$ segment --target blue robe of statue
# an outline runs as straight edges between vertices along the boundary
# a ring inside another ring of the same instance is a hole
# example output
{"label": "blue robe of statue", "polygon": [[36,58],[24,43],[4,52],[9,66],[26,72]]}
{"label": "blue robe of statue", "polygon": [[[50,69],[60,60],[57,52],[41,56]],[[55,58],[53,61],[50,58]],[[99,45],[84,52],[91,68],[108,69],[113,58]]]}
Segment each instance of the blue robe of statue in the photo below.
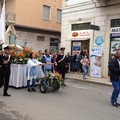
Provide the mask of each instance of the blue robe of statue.
{"label": "blue robe of statue", "polygon": [[16,40],[14,35],[10,35],[9,38],[9,45],[14,44],[16,44]]}

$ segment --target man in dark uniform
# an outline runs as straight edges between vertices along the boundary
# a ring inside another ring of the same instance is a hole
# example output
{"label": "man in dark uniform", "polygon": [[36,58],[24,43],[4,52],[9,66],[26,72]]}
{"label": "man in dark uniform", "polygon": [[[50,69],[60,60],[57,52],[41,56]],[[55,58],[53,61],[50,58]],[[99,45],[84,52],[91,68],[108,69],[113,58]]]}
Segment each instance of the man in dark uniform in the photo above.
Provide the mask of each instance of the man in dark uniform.
{"label": "man in dark uniform", "polygon": [[0,60],[2,67],[3,72],[1,73],[0,74],[3,74],[4,86],[3,96],[11,96],[11,95],[7,93],[9,85],[10,69],[10,63],[11,65],[10,59],[9,50],[9,46],[8,46],[4,48],[4,55],[3,53],[0,59],[2,60]]}
{"label": "man in dark uniform", "polygon": [[4,82],[3,72],[2,63],[3,52],[2,51],[2,44],[0,44],[0,88],[3,86]]}
{"label": "man in dark uniform", "polygon": [[[65,77],[66,69],[68,61],[66,55],[64,54],[65,48],[61,47],[63,48],[60,48],[60,55],[59,53],[56,60],[57,64],[57,71],[61,74],[64,81],[65,83]],[[65,84],[64,82],[64,86],[67,86]]]}

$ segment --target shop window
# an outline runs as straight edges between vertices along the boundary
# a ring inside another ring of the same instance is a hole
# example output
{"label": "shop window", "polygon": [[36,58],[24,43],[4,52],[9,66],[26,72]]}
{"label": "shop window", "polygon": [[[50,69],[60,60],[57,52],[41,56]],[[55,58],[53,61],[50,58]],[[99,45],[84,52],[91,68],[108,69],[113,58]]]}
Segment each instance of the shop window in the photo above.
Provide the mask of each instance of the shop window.
{"label": "shop window", "polygon": [[50,38],[50,51],[52,54],[56,52],[58,52],[58,43],[59,39],[55,38]]}

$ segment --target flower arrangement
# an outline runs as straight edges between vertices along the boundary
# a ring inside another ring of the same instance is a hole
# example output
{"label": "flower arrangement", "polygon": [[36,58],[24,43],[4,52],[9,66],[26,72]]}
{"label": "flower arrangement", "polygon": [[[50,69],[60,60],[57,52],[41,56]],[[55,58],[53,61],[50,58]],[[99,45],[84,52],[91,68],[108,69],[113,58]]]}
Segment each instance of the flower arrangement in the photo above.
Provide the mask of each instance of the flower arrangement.
{"label": "flower arrangement", "polygon": [[61,74],[60,74],[57,72],[54,73],[50,72],[49,73],[48,77],[46,77],[46,80],[49,81],[54,81],[52,82],[58,81],[61,86],[63,86],[64,82],[62,77]]}
{"label": "flower arrangement", "polygon": [[12,62],[18,64],[16,63],[26,64],[30,54],[32,53],[32,50],[26,46],[22,48],[18,48],[15,44],[14,46],[10,46],[9,55],[10,53]]}
{"label": "flower arrangement", "polygon": [[61,75],[57,72],[53,73],[49,73],[52,75],[50,76],[54,76],[52,77],[58,80],[61,81],[63,80]]}

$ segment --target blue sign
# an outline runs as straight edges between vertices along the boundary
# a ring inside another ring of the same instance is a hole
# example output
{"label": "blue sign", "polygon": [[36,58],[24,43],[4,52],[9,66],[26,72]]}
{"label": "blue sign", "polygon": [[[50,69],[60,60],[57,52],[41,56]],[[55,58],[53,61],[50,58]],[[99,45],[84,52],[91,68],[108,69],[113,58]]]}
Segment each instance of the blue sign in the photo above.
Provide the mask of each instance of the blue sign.
{"label": "blue sign", "polygon": [[112,38],[120,38],[120,33],[111,33],[110,36]]}
{"label": "blue sign", "polygon": [[73,50],[76,51],[80,51],[81,47],[80,49],[80,46],[73,46]]}
{"label": "blue sign", "polygon": [[111,27],[110,37],[113,38],[120,38],[120,27],[113,27],[112,29]]}
{"label": "blue sign", "polygon": [[98,36],[97,38],[96,36],[95,43],[98,45],[102,45],[103,41],[103,37],[102,36]]}

